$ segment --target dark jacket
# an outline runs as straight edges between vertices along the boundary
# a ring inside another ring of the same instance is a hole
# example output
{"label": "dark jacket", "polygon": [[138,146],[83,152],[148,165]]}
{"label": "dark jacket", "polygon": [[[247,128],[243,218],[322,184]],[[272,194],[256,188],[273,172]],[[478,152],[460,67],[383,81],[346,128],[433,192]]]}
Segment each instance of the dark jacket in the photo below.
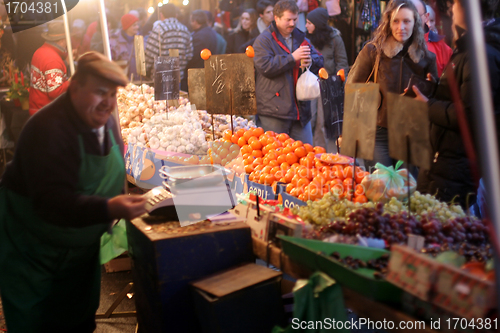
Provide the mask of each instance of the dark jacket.
{"label": "dark jacket", "polygon": [[205,26],[193,32],[192,36],[193,50],[193,56],[191,60],[187,63],[186,70],[187,74],[187,69],[194,68],[204,68],[204,61],[201,57],[200,54],[203,49],[209,49],[212,54],[217,54],[217,38],[216,33],[211,27]]}
{"label": "dark jacket", "polygon": [[340,69],[344,69],[346,76],[349,70],[349,66],[345,47],[344,43],[342,39],[341,34],[339,30],[332,27],[330,27],[331,31],[331,38],[330,43],[326,44],[322,49],[317,48],[318,52],[321,53],[324,59],[324,67],[330,75],[335,75]]}
{"label": "dark jacket", "polygon": [[32,116],[24,127],[18,142],[13,160],[8,164],[0,182],[0,187],[4,186],[13,192],[31,199],[37,214],[46,221],[60,226],[79,227],[102,223],[111,223],[108,217],[107,198],[91,195],[83,195],[77,192],[81,160],[78,137],[81,137],[86,153],[94,155],[109,154],[111,143],[107,130],[111,128],[116,141],[120,146],[123,153],[123,144],[114,121],[114,117],[110,116],[105,128],[105,152],[101,151],[97,136],[92,129],[83,123],[73,106],[67,91]]}
{"label": "dark jacket", "polygon": [[[288,119],[299,120],[303,126],[307,124],[311,118],[310,102],[297,101],[295,91],[297,79],[300,74],[300,61],[296,62],[291,53],[287,48],[285,39],[281,35],[273,22],[267,29],[258,36],[253,46],[255,53],[254,61],[256,72],[256,83],[257,113],[261,115],[284,119]],[[311,49],[312,64],[310,70],[316,74],[323,65],[323,57],[319,54],[305,37],[305,33],[295,28],[292,34],[293,48],[292,52],[299,48],[301,44],[307,43]]]}
{"label": "dark jacket", "polygon": [[[454,72],[467,119],[472,134],[475,138],[475,130],[472,106],[472,77],[467,49],[467,33],[456,41],[456,47],[450,60],[439,82],[434,98],[429,100],[430,137],[433,154],[430,171],[420,171],[417,187],[421,192],[434,194],[438,193],[437,197],[444,201],[448,201],[458,194],[458,202],[465,206],[467,194],[476,192],[475,184],[470,171],[469,164],[459,127],[455,106],[452,100],[448,78],[452,69]],[[500,20],[489,23],[484,29],[488,62],[488,67],[492,92],[494,109],[497,122],[497,133],[499,129],[498,122],[500,111]]]}
{"label": "dark jacket", "polygon": [[246,44],[251,40],[255,38],[259,35],[258,29],[256,28],[250,31],[241,30],[233,32],[227,36],[227,45],[226,52],[227,54],[236,53],[240,53],[245,52],[245,49],[241,50],[241,47]]}
{"label": "dark jacket", "polygon": [[[437,72],[435,55],[426,50],[418,50],[415,45],[403,45],[399,43],[393,38],[389,37],[383,47],[378,73],[377,81],[380,85],[380,89],[382,97],[382,103],[378,113],[377,125],[383,127],[387,128],[387,103],[386,96],[388,92],[401,94],[408,85],[411,75],[415,74],[426,80],[427,73],[431,73],[437,79]],[[362,49],[349,73],[346,84],[355,83],[364,83],[370,78],[371,83],[375,80],[372,71],[375,65],[376,57],[376,46],[370,42]]]}

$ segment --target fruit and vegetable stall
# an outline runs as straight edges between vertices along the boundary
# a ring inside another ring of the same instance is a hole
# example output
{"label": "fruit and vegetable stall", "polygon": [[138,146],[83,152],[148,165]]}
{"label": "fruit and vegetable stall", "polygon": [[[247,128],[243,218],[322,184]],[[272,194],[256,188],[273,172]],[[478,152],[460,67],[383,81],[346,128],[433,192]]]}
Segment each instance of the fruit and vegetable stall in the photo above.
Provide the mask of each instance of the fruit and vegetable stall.
{"label": "fruit and vegetable stall", "polygon": [[[193,109],[186,98],[179,100],[180,106],[166,113],[167,106],[151,99],[150,87],[129,85],[118,94],[123,137],[128,147],[129,180],[138,184],[152,182],[151,186],[160,186],[165,179],[156,176],[163,166],[211,164],[220,165],[231,171],[230,178],[239,203],[230,211],[248,224],[252,232],[254,254],[295,277],[303,277],[316,270],[326,272],[343,286],[347,306],[365,315],[404,318],[430,319],[455,317],[488,319],[495,309],[493,259],[493,245],[489,238],[489,224],[465,212],[458,204],[441,202],[432,196],[415,191],[416,182],[406,169],[379,166],[372,174],[353,164],[353,158],[336,154],[329,154],[321,147],[316,147],[294,140],[284,133],[265,132],[251,121],[233,115],[233,132],[227,115],[213,115]],[[368,302],[386,304],[376,310],[366,310]],[[163,222],[164,230],[182,230]]]}

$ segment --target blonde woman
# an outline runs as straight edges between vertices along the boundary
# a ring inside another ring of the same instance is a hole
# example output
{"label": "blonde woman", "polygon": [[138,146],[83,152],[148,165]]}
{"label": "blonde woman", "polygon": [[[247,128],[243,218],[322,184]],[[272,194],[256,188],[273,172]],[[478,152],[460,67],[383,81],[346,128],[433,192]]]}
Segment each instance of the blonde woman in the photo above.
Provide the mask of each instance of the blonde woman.
{"label": "blonde woman", "polygon": [[234,30],[227,38],[227,45],[226,52],[227,54],[244,52],[246,50],[241,50],[241,47],[246,44],[251,40],[255,38],[259,35],[259,31],[257,27],[257,12],[253,9],[246,9],[242,12],[238,26]]}
{"label": "blonde woman", "polygon": [[[437,71],[435,55],[428,51],[425,40],[420,17],[417,10],[411,0],[393,0],[387,6],[373,40],[364,47],[358,56],[348,76],[347,83],[364,83],[369,81],[380,84],[381,102],[377,117],[377,126],[374,157],[373,161],[365,161],[365,166],[368,170],[378,162],[388,166],[396,163],[389,156],[387,122],[387,103],[386,96],[388,92],[401,94],[408,85],[411,75],[415,74],[426,80],[428,72],[437,79]],[[345,131],[357,129],[344,129]]]}

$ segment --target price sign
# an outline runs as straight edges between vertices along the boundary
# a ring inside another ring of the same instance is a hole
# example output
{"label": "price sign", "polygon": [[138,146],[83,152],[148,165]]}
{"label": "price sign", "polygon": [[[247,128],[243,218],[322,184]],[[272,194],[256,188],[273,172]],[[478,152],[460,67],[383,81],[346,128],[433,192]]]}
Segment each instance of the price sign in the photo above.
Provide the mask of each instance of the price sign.
{"label": "price sign", "polygon": [[356,144],[357,146],[357,157],[369,160],[373,160],[373,156],[375,145],[375,138],[378,110],[381,100],[379,88],[379,84],[371,83],[358,83],[356,84],[348,84],[345,88],[345,101],[344,112],[343,133],[341,150],[341,154],[354,157],[356,153]]}
{"label": "price sign", "polygon": [[214,55],[205,61],[205,79],[207,112],[214,114],[237,114],[241,115],[256,114],[255,77],[253,59],[243,54],[230,54],[226,55]]}
{"label": "price sign", "polygon": [[[408,97],[392,93],[388,93],[387,97],[389,154],[392,158],[408,162],[413,165],[429,170],[431,157],[431,151],[429,133],[429,125],[428,108],[427,103]],[[408,145],[407,140],[409,140],[410,151],[408,153]],[[407,160],[410,156],[410,161]]]}
{"label": "price sign", "polygon": [[206,97],[205,76],[205,69],[200,69],[188,69],[188,84],[189,98],[191,105],[195,105],[197,110],[206,110],[206,101],[207,101]]}
{"label": "price sign", "polygon": [[179,57],[155,56],[154,63],[155,74],[154,78],[155,96],[155,100],[167,100],[167,104],[173,106],[178,106],[180,78],[180,70]]}

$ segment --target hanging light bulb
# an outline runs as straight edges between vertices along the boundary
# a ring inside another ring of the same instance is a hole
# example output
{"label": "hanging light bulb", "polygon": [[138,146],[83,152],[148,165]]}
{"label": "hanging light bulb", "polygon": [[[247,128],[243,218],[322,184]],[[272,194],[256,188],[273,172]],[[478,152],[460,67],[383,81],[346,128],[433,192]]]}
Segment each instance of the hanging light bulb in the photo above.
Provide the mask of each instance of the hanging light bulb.
{"label": "hanging light bulb", "polygon": [[189,0],[183,0],[183,5],[186,6],[189,4]]}
{"label": "hanging light bulb", "polygon": [[168,4],[169,2],[169,0],[163,0],[163,4]]}
{"label": "hanging light bulb", "polygon": [[164,4],[161,2],[160,2],[158,3],[158,7],[160,7]]}
{"label": "hanging light bulb", "polygon": [[152,14],[153,12],[154,14],[154,8],[153,7],[149,7],[148,9],[148,13]]}

